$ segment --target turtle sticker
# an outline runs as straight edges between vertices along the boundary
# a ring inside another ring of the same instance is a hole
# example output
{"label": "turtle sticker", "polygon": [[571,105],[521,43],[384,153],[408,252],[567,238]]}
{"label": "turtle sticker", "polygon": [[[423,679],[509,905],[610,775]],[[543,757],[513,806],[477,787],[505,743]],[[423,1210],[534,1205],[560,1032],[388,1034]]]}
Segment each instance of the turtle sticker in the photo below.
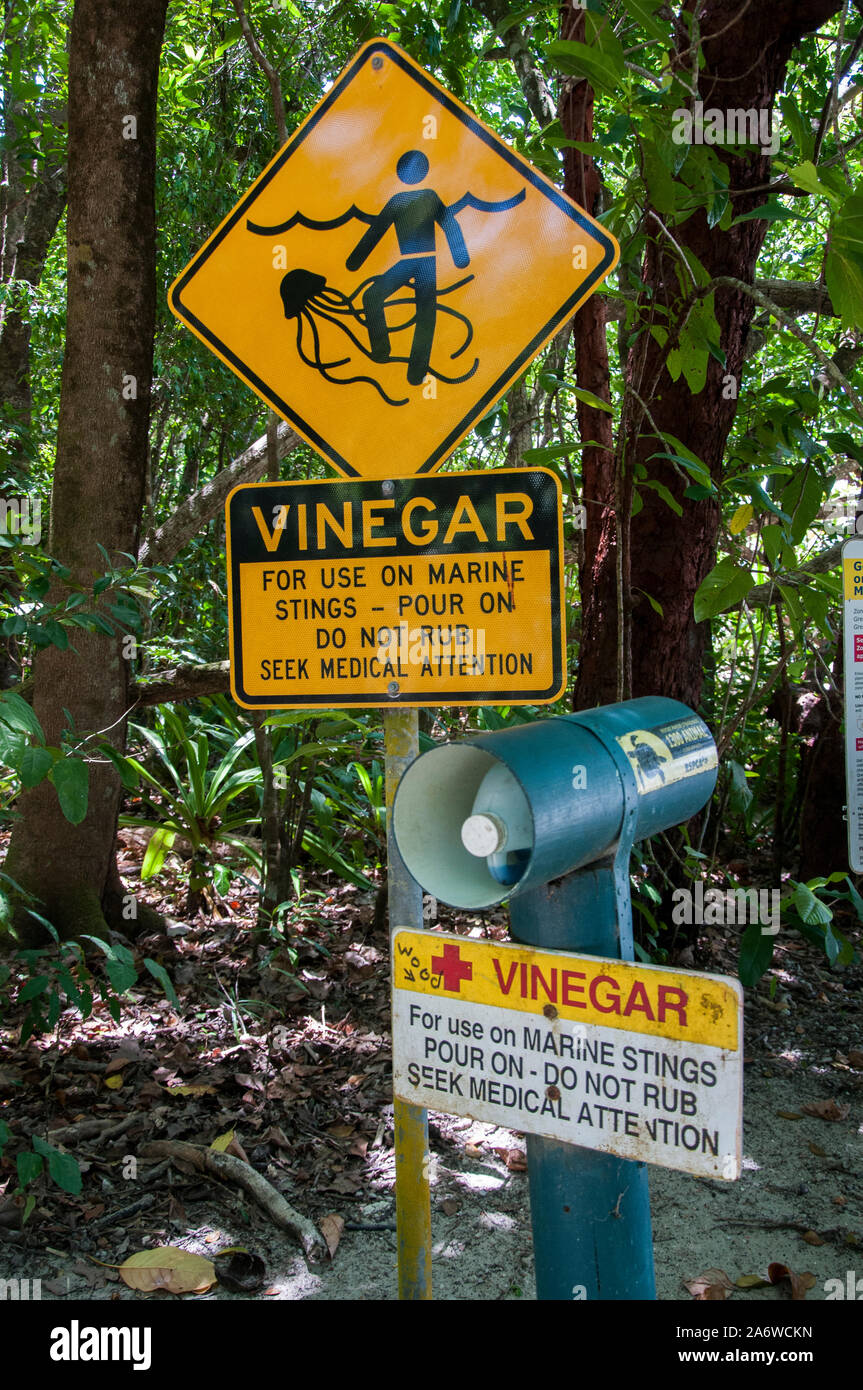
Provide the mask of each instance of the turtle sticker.
{"label": "turtle sticker", "polygon": [[639,793],[646,794],[686,778],[710,771],[717,767],[717,754],[710,731],[699,717],[691,716],[649,729],[637,729],[619,737],[617,741],[633,768]]}

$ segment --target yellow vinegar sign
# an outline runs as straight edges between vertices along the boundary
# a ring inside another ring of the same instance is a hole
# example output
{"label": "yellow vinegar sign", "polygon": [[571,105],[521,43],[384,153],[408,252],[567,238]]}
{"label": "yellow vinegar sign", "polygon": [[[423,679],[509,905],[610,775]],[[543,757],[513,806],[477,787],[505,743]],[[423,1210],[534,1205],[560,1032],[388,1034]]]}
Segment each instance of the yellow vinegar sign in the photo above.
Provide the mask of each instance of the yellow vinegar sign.
{"label": "yellow vinegar sign", "polygon": [[558,478],[545,469],[519,469],[386,480],[339,480],[243,485],[233,490],[226,503],[232,693],[244,708],[338,708],[401,703],[405,705],[540,703],[557,700],[564,686],[561,495]]}
{"label": "yellow vinegar sign", "polygon": [[345,476],[392,477],[434,471],[613,268],[620,255],[615,239],[392,43],[376,40],[366,44],[173,284],[168,297],[172,311],[331,464]]}

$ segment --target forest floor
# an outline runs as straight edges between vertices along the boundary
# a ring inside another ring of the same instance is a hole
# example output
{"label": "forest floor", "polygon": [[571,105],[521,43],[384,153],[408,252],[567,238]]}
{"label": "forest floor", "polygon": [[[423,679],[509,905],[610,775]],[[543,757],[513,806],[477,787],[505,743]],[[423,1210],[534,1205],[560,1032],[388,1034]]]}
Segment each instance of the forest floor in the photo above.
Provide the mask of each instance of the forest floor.
{"label": "forest floor", "polygon": [[[153,904],[171,916],[170,934],[136,940],[135,953],[159,960],[173,979],[182,1007],[176,1011],[146,970],[124,1000],[119,1026],[101,1001],[87,1021],[67,1010],[54,1033],[18,1043],[23,1007],[0,1028],[0,1114],[14,1136],[0,1165],[0,1278],[40,1278],[42,1299],[138,1299],[115,1268],[137,1251],[170,1244],[207,1257],[238,1244],[263,1259],[263,1272],[247,1293],[215,1283],[203,1299],[393,1300],[397,1294],[387,930],[374,926],[374,894],[310,877],[284,945],[251,945],[254,891],[248,884],[219,906],[222,915],[183,921],[176,908],[181,867]],[[859,948],[856,963],[837,972],[792,930],[781,929],[772,968],[755,990],[746,990],[743,1173],[736,1183],[703,1179],[652,1166],[650,1178],[658,1298],[689,1300],[710,1285],[711,1297],[741,1300],[825,1299],[834,1280],[863,1269],[863,978],[860,930],[846,920],[840,924]],[[449,1300],[530,1300],[535,1296],[524,1136],[469,1120],[430,1114],[434,1295]],[[326,1235],[331,1254],[311,1260],[252,1197],[228,1181],[140,1153],[152,1139],[209,1146],[220,1138]],[[35,1134],[75,1155],[85,1175],[81,1194],[70,1196],[44,1175],[31,1186],[37,1205],[24,1226],[13,1161],[21,1140]],[[681,954],[684,965],[736,975],[737,928],[694,928]],[[505,936],[505,913],[476,917],[444,911],[438,926],[465,934]],[[121,831],[123,876],[133,885],[140,862],[140,845]]]}

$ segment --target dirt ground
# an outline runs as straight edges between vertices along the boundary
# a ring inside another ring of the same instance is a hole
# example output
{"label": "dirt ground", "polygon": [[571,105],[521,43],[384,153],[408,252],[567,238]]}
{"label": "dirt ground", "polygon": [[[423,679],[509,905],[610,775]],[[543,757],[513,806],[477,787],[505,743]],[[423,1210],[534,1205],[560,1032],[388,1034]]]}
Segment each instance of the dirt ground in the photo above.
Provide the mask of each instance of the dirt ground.
{"label": "dirt ground", "polygon": [[[172,1244],[208,1257],[237,1244],[261,1256],[266,1270],[256,1289],[244,1294],[216,1284],[200,1299],[395,1300],[397,1285],[386,934],[374,927],[372,897],[334,888],[314,928],[307,927],[290,972],[250,970],[248,950],[233,921],[175,925],[170,940],[139,942],[142,955],[157,955],[174,979],[183,1004],[182,1019],[148,978],[132,991],[119,1027],[101,1005],[87,1022],[63,1015],[60,1033],[16,1047],[14,1029],[0,1034],[0,1114],[18,1138],[34,1133],[69,1148],[85,1171],[81,1195],[67,1195],[45,1179],[37,1180],[37,1207],[23,1228],[10,1157],[0,1167],[0,1277],[40,1278],[42,1299],[137,1299],[113,1267],[137,1250]],[[691,1301],[686,1283],[703,1274],[733,1302],[789,1299],[789,1278],[767,1283],[769,1266],[787,1266],[798,1297],[822,1301],[851,1272],[863,1277],[863,965],[836,972],[795,934],[782,928],[772,970],[755,990],[746,990],[743,1175],[733,1184],[651,1167],[650,1181],[658,1299]],[[456,1117],[430,1114],[434,1297],[445,1300],[532,1300],[535,1296],[528,1188],[521,1135]],[[312,1262],[248,1195],[229,1183],[139,1156],[149,1139],[178,1140],[204,1145],[232,1133],[232,1150],[266,1178],[296,1209],[329,1232],[334,1254]],[[733,974],[734,927],[690,945],[697,967]],[[447,930],[477,931],[477,919],[454,917],[440,924]],[[503,934],[501,913],[482,929]],[[244,984],[259,982],[257,997],[245,999]]]}

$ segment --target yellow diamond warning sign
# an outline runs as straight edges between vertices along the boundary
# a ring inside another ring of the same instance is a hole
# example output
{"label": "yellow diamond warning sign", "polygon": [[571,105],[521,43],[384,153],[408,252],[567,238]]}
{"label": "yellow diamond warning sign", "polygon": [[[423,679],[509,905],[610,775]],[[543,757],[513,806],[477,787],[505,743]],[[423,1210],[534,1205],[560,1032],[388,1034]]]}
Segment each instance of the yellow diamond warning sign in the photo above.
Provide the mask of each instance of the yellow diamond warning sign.
{"label": "yellow diamond warning sign", "polygon": [[177,279],[168,298],[174,313],[342,474],[389,478],[435,470],[615,266],[620,248],[606,231],[393,44],[377,40],[366,45]]}
{"label": "yellow diamond warning sign", "polygon": [[237,702],[247,708],[339,708],[400,703],[407,705],[539,703],[557,700],[565,683],[564,663],[560,484],[554,474],[542,468],[383,481],[331,481],[245,485],[231,492],[226,506],[232,691]]}
{"label": "yellow diamond warning sign", "polygon": [[614,960],[400,929],[393,939],[393,1032],[395,1095],[415,1105],[496,1124],[589,1148],[716,1178],[735,1179],[740,1173],[742,1101],[742,987],[733,979]]}

